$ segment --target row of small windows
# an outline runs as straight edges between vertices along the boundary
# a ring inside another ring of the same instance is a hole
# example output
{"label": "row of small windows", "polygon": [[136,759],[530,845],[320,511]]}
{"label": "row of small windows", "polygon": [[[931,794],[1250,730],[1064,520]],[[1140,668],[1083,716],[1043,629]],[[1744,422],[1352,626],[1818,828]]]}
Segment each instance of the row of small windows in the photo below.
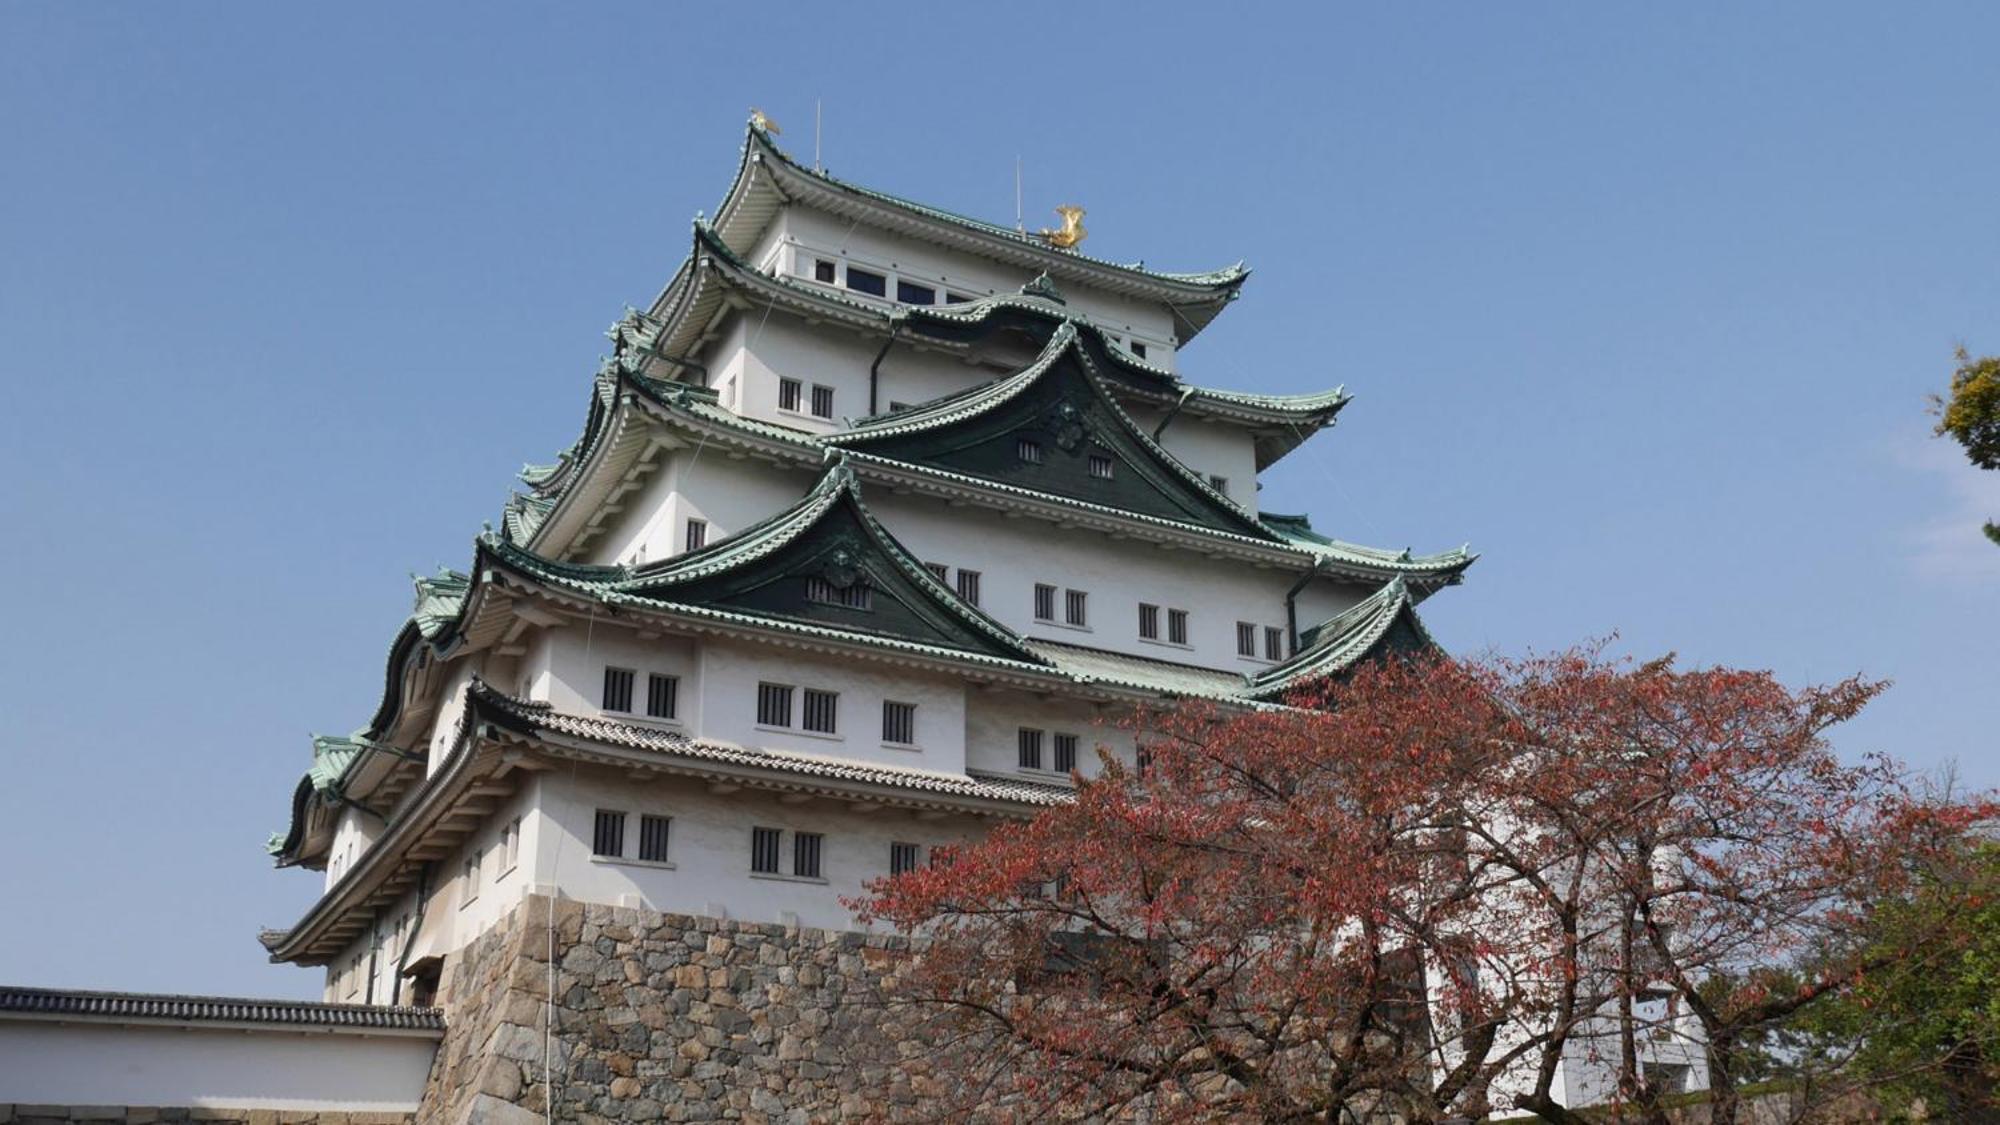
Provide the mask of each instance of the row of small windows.
{"label": "row of small windows", "polygon": [[[1105,480],[1116,479],[1116,462],[1108,453],[1093,452],[1087,455],[1087,470],[1090,477]],[[1040,465],[1045,463],[1045,450],[1040,440],[1018,436],[1016,442],[1017,460],[1024,464]]]}
{"label": "row of small windows", "polygon": [[[779,398],[778,405],[780,410],[795,413],[802,413],[802,403],[807,401],[805,384],[801,380],[782,376],[779,381]],[[834,415],[834,387],[822,384],[812,384],[810,390],[810,414],[821,419],[832,419]]]}
{"label": "row of small windows", "polygon": [[958,596],[969,604],[976,606],[980,604],[981,572],[960,567],[956,573],[956,580],[954,584],[951,568],[947,564],[928,562],[924,566],[943,584],[954,589]]}
{"label": "row of small windows", "polygon": [[[885,274],[850,264],[846,266],[844,284],[847,289],[881,298],[887,298],[889,281]],[[939,291],[936,287],[898,277],[896,284],[896,300],[901,303],[920,305],[937,305]],[[815,258],[813,265],[813,280],[830,285],[839,284],[839,263],[827,258]],[[944,303],[955,304],[971,302],[974,297],[946,290]]]}
{"label": "row of small windows", "polygon": [[[1249,622],[1237,622],[1237,651],[1240,656],[1257,657],[1260,626]],[[1262,626],[1261,630],[1263,645],[1263,658],[1270,661],[1277,661],[1283,659],[1284,634],[1282,629],[1272,626]]]}
{"label": "row of small windows", "polygon": [[[518,863],[521,834],[521,820],[517,817],[502,826],[496,843],[490,850],[498,865],[494,877],[496,881],[516,868]],[[462,907],[476,899],[479,892],[488,848],[474,848],[467,853],[462,862],[463,891],[460,902]]]}
{"label": "row of small windows", "polygon": [[[786,830],[778,827],[752,826],[749,870],[754,874],[783,875],[806,879],[822,879],[825,838],[823,833]],[[649,863],[670,864],[671,817],[641,813],[639,817],[636,855],[626,855],[628,811],[600,808],[594,811],[592,854],[605,859],[634,859]],[[890,844],[889,867],[892,876],[914,870],[921,864],[923,848],[918,843],[898,841]]]}
{"label": "row of small windows", "polygon": [[808,576],[805,580],[805,596],[808,601],[860,610],[872,610],[872,587],[864,580],[857,579],[845,586],[837,586],[826,578],[819,576]]}
{"label": "row of small windows", "polygon": [[[600,707],[605,712],[629,713],[633,711],[634,690],[637,673],[634,669],[606,666]],[[679,687],[679,676],[652,673],[647,676],[646,717],[671,720],[677,718]]]}
{"label": "row of small windows", "polygon": [[[1017,733],[1018,764],[1020,769],[1040,771],[1046,768],[1061,773],[1068,773],[1076,768],[1079,736],[1072,733],[1057,732],[1050,735],[1042,730],[1031,728],[1020,728]],[[1050,764],[1045,768],[1043,751],[1045,740],[1049,743],[1052,752]]]}
{"label": "row of small windows", "polygon": [[[1088,594],[1084,590],[1068,589],[1062,591],[1063,623],[1070,626],[1082,628],[1088,626]],[[1055,623],[1058,588],[1054,585],[1038,583],[1034,586],[1034,616],[1037,621]]]}
{"label": "row of small windows", "polygon": [[[597,809],[593,824],[592,853],[596,856],[615,859],[625,858],[628,814],[619,810]],[[643,813],[639,818],[638,846],[635,858],[644,862],[669,863],[669,846],[671,835],[671,817]]]}

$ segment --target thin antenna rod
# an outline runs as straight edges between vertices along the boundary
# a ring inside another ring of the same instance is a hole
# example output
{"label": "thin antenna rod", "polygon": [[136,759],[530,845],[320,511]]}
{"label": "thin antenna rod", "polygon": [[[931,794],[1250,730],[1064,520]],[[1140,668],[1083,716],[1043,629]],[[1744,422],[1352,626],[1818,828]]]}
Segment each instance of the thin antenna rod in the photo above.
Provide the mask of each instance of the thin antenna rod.
{"label": "thin antenna rod", "polygon": [[1017,233],[1025,233],[1022,203],[1022,159],[1017,153],[1015,182],[1016,208],[1016,225]]}
{"label": "thin antenna rod", "polygon": [[814,158],[813,168],[816,173],[823,172],[821,160],[821,100],[815,99],[815,125]]}

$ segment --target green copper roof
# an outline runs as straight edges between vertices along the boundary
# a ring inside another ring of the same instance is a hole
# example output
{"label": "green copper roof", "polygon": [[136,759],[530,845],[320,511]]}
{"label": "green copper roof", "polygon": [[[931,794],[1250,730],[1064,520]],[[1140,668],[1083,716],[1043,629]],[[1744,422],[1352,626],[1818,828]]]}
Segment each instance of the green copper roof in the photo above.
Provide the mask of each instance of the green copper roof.
{"label": "green copper roof", "polygon": [[1302,634],[1300,651],[1290,658],[1251,677],[1246,697],[1263,700],[1276,700],[1305,683],[1344,673],[1365,660],[1388,653],[1437,651],[1436,644],[1415,613],[1411,589],[1400,576],[1354,606]]}

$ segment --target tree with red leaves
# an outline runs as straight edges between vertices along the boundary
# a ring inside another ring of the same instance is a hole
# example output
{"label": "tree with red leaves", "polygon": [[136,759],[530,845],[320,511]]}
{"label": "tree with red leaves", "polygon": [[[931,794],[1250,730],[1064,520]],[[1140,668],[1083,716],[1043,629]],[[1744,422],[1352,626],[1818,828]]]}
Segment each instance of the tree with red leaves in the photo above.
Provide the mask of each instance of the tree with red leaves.
{"label": "tree with red leaves", "polygon": [[[1284,708],[1235,710],[1189,705],[1130,716],[1147,764],[1134,770],[1106,754],[1100,775],[1079,779],[1075,800],[872,888],[860,914],[921,939],[892,999],[928,1016],[929,1068],[943,1080],[936,1116],[1324,1121],[1377,1114],[1424,1122],[1520,1109],[1573,1125],[1583,1104],[1611,1101],[1663,1120],[1662,1099],[1677,1083],[1713,1086],[1716,1122],[1734,1121],[1746,1052],[1761,1030],[1851,986],[1882,951],[1850,939],[1870,911],[1944,878],[1982,804],[1921,797],[1893,763],[1841,764],[1823,737],[1880,691],[1862,680],[1793,692],[1763,673],[1614,664],[1584,652],[1519,661],[1396,660],[1299,694]],[[1781,995],[1757,983],[1782,966],[1796,983]]]}

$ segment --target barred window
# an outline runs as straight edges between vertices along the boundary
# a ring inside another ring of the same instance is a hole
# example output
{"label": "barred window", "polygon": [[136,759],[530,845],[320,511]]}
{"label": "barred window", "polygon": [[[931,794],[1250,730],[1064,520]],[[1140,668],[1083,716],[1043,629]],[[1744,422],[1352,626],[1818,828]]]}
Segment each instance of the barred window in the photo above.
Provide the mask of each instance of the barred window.
{"label": "barred window", "polygon": [[1223,494],[1227,495],[1228,487],[1228,478],[1224,476],[1211,473],[1208,477],[1208,482],[1212,489]]}
{"label": "barred window", "polygon": [[959,568],[956,577],[956,589],[959,597],[971,605],[976,606],[980,604],[980,572]]}
{"label": "barred window", "polygon": [[776,828],[753,827],[751,870],[756,873],[777,874],[780,869],[781,830]]}
{"label": "barred window", "polygon": [[834,411],[834,387],[816,384],[812,387],[811,398],[811,412],[814,416],[825,419],[832,419]]}
{"label": "barred window", "polygon": [[595,813],[592,850],[594,855],[610,857],[622,857],[627,813],[621,811],[598,809]]}
{"label": "barred window", "polygon": [[836,586],[829,580],[820,576],[808,576],[805,580],[806,597],[808,601],[860,610],[872,610],[872,587],[864,580],[858,579],[845,587]]}
{"label": "barred window", "polygon": [[821,878],[821,860],[823,837],[820,833],[796,832],[793,841],[793,875],[804,878]]}
{"label": "barred window", "polygon": [[1052,585],[1037,583],[1034,587],[1034,618],[1040,621],[1053,621],[1055,617],[1055,605],[1057,588]]}
{"label": "barred window", "polygon": [[665,816],[641,815],[638,858],[643,861],[664,862],[668,861],[668,852],[671,818]]}
{"label": "barred window", "polygon": [[791,378],[781,378],[779,382],[779,409],[794,412],[800,411],[802,405],[803,385],[800,380]]}
{"label": "barred window", "polygon": [[837,728],[837,693],[809,688],[803,690],[802,726],[805,731],[820,733],[835,733]]}
{"label": "barred window", "polygon": [[1152,749],[1146,746],[1136,747],[1135,758],[1136,773],[1142,778],[1151,772],[1154,756]]}
{"label": "barred window", "polygon": [[1065,623],[1074,626],[1087,626],[1087,592],[1072,589],[1065,592]]}
{"label": "barred window", "polygon": [[1017,738],[1019,769],[1041,770],[1042,766],[1043,731],[1035,729],[1019,728]]}
{"label": "barred window", "polygon": [[914,843],[892,842],[890,854],[890,874],[897,875],[915,870],[920,864],[920,846]]}
{"label": "barred window", "polygon": [[692,552],[705,546],[708,527],[707,521],[701,519],[691,518],[686,521],[684,541],[684,550]]}
{"label": "barred window", "polygon": [[1115,474],[1115,463],[1111,457],[1100,454],[1090,454],[1087,460],[1089,475],[1094,478],[1101,479],[1113,479]]}
{"label": "barred window", "polygon": [[1042,464],[1044,460],[1043,448],[1040,442],[1029,438],[1018,438],[1017,443],[1017,459],[1021,462],[1027,464]]}
{"label": "barred window", "polygon": [[916,704],[884,700],[883,707],[882,740],[887,743],[902,745],[913,745],[916,741],[914,737]]}
{"label": "barred window", "polygon": [[760,683],[758,687],[757,710],[758,725],[776,727],[790,727],[792,723],[792,699],[794,690],[791,686],[768,683]]}
{"label": "barred window", "polygon": [[835,263],[830,260],[821,258],[814,261],[814,281],[831,284],[835,281],[836,273]]}
{"label": "barred window", "polygon": [[1138,633],[1141,638],[1157,640],[1159,636],[1159,606],[1142,603],[1138,606]]}
{"label": "barred window", "polygon": [[676,717],[678,696],[678,676],[656,674],[649,674],[646,715],[653,718],[671,719]]}
{"label": "barred window", "polygon": [[1237,622],[1236,629],[1237,651],[1240,656],[1247,656],[1254,657],[1257,652],[1257,625],[1247,622]]}
{"label": "barred window", "polygon": [[927,562],[923,564],[940,583],[947,583],[949,579],[949,568],[947,564]]}
{"label": "barred window", "polygon": [[1075,734],[1057,733],[1053,735],[1052,755],[1053,759],[1053,769],[1058,772],[1067,773],[1076,768],[1079,736]]}
{"label": "barred window", "polygon": [[635,673],[631,669],[607,667],[604,674],[602,701],[602,710],[614,712],[631,712]]}
{"label": "barred window", "polygon": [[1284,632],[1278,627],[1268,626],[1264,628],[1265,658],[1272,661],[1277,661],[1283,658]]}
{"label": "barred window", "polygon": [[1169,609],[1167,614],[1168,620],[1168,639],[1170,643],[1184,645],[1188,643],[1188,611],[1181,609]]}

